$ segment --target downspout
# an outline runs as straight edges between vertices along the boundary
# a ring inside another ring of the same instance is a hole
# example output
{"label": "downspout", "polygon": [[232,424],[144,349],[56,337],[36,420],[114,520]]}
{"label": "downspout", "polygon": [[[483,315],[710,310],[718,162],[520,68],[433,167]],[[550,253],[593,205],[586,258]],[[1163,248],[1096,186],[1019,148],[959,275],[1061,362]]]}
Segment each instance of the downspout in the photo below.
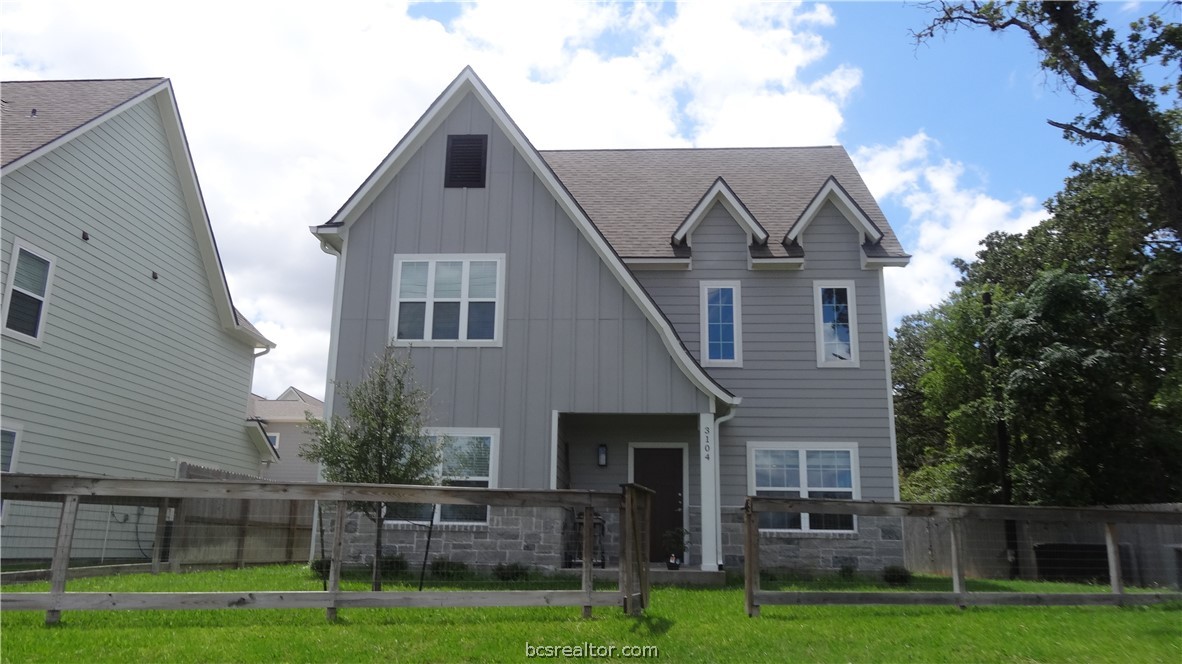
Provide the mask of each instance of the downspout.
{"label": "downspout", "polygon": [[724,568],[724,560],[721,542],[721,504],[722,498],[720,480],[721,452],[721,442],[720,428],[722,424],[734,418],[736,414],[737,406],[732,405],[726,415],[715,419],[714,425],[715,447],[717,460],[714,466],[715,495],[718,497],[719,507],[717,536],[715,543],[716,553],[716,558],[720,570]]}

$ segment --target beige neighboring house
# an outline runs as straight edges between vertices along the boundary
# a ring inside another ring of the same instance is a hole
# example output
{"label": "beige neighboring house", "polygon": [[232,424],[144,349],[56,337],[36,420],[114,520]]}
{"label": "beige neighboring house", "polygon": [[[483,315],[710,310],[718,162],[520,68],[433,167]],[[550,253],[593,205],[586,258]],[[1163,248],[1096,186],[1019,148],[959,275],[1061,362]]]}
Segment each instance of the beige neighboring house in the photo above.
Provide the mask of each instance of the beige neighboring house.
{"label": "beige neighboring house", "polygon": [[308,412],[315,418],[323,418],[324,405],[323,401],[294,387],[289,387],[273,401],[251,393],[247,418],[263,426],[268,440],[280,459],[263,467],[262,478],[286,482],[315,482],[318,478],[318,465],[299,457],[300,446],[310,438],[304,429]]}

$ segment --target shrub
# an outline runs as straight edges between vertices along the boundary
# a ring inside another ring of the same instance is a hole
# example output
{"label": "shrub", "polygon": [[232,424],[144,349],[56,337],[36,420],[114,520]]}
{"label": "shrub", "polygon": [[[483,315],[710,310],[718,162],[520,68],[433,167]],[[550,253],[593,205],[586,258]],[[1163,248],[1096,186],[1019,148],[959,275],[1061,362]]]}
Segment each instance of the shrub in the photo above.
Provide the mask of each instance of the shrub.
{"label": "shrub", "polygon": [[452,561],[443,557],[436,557],[430,564],[430,572],[433,577],[453,579],[468,576],[469,572],[469,568],[467,564],[459,561]]}
{"label": "shrub", "polygon": [[911,572],[903,566],[893,565],[883,568],[883,579],[888,585],[899,586],[908,585],[911,580]]}
{"label": "shrub", "polygon": [[501,581],[521,581],[526,579],[529,574],[529,567],[520,563],[512,563],[508,564],[500,563],[493,569],[493,574],[495,578]]}
{"label": "shrub", "polygon": [[320,559],[313,560],[309,566],[314,575],[322,580],[327,580],[330,572],[331,560],[326,558],[322,558]]}
{"label": "shrub", "polygon": [[401,554],[383,556],[380,566],[382,578],[391,579],[403,576],[407,573],[409,567],[405,557]]}
{"label": "shrub", "polygon": [[855,579],[857,573],[857,569],[856,565],[846,564],[840,567],[838,575],[841,580],[847,581],[851,581]]}

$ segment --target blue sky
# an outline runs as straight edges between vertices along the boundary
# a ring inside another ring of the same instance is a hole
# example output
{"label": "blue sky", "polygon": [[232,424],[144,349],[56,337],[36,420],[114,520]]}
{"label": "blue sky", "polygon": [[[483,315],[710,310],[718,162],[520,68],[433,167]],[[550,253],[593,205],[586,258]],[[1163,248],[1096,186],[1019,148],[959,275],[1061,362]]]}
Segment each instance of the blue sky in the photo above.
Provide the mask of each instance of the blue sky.
{"label": "blue sky", "polygon": [[[953,257],[971,258],[979,240],[992,230],[1023,231],[1043,217],[1042,202],[1058,190],[1073,160],[1088,160],[1100,151],[1069,144],[1045,119],[1068,120],[1088,107],[1040,71],[1034,49],[1020,34],[964,30],[917,47],[908,32],[924,25],[929,13],[919,5],[891,3],[776,4],[747,2],[635,5],[553,1],[537,3],[408,4],[394,0],[167,3],[121,0],[99,3],[70,0],[4,0],[0,74],[5,79],[171,77],[235,302],[280,347],[257,363],[255,392],[273,397],[289,384],[319,395],[323,392],[333,265],[306,230],[334,212],[465,64],[472,65],[538,148],[584,148],[844,144],[913,258],[911,267],[887,270],[888,309],[893,320],[938,302],[954,284]],[[1118,26],[1162,5],[1104,4],[1103,14]]]}

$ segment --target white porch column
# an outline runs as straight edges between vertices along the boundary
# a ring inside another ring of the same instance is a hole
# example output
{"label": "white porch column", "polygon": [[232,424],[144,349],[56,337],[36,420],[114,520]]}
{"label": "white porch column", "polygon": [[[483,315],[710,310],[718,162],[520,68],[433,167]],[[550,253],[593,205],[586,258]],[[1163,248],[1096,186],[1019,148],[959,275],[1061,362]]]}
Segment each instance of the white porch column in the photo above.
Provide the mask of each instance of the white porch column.
{"label": "white porch column", "polygon": [[718,571],[718,547],[720,528],[720,515],[717,476],[717,464],[718,440],[713,413],[699,413],[700,494],[702,558],[700,567],[704,571]]}

